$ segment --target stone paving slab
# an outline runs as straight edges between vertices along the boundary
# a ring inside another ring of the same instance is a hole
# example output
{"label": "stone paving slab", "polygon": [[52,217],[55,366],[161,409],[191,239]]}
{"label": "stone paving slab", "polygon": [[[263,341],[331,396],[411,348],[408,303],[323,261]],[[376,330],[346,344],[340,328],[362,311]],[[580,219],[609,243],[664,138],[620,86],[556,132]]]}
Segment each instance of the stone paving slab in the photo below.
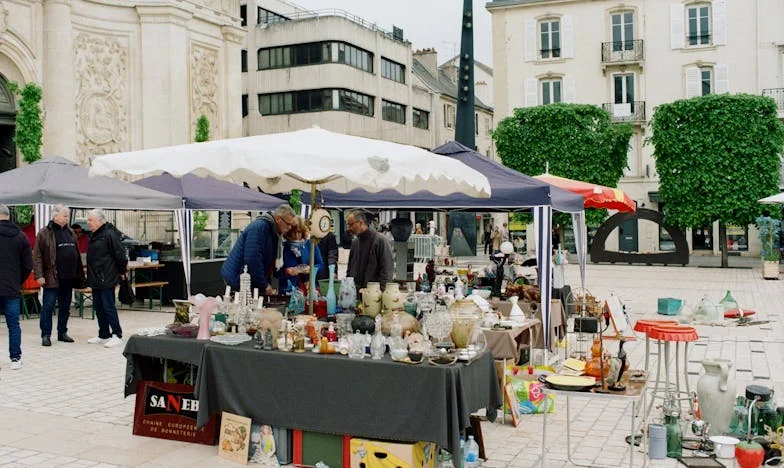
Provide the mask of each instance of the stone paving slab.
{"label": "stone paving slab", "polygon": [[[24,369],[11,372],[7,356],[7,333],[4,324],[0,324],[0,467],[54,466],[71,467],[103,467],[126,466],[157,467],[219,467],[237,465],[217,457],[215,447],[134,436],[131,432],[134,398],[123,399],[124,360],[121,347],[110,349],[85,343],[98,332],[95,320],[71,318],[69,332],[78,342],[71,344],[54,342],[51,348],[41,348],[37,319],[22,320]],[[722,356],[736,361],[734,372],[738,392],[753,382],[775,387],[777,395],[784,393],[784,367],[780,364],[784,351],[784,335],[780,321],[784,282],[762,280],[759,267],[733,269],[613,265],[588,265],[588,289],[599,298],[614,293],[625,303],[632,322],[643,317],[655,317],[658,297],[680,297],[694,308],[704,294],[716,303],[729,289],[741,306],[757,311],[756,319],[772,321],[769,325],[745,327],[697,325],[701,340],[690,347],[688,370],[691,388],[695,389],[701,368],[700,361],[705,356]],[[629,431],[630,405],[572,398],[572,445],[576,461],[626,467],[629,447],[623,440]],[[508,424],[482,422],[488,459],[487,467],[525,467],[540,466],[542,415],[526,415],[518,429]],[[565,399],[560,397],[556,401],[556,412],[548,416],[547,466],[573,466],[566,457],[566,422]],[[171,322],[172,312],[123,311],[119,313],[127,337],[140,327],[159,326]],[[642,368],[644,363],[644,339],[626,344],[632,368]],[[577,265],[566,265],[566,280],[570,285],[580,284]],[[650,467],[677,467],[675,460],[654,460]],[[658,421],[660,410],[654,407],[649,421]],[[643,453],[635,453],[636,465],[642,467]],[[659,356],[653,354],[651,362],[654,366]]]}

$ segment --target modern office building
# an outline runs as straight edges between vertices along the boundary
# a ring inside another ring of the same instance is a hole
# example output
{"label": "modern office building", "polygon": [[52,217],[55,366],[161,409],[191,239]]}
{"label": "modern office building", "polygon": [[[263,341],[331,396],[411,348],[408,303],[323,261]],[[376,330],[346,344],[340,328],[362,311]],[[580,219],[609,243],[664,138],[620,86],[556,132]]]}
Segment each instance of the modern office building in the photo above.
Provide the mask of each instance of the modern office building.
{"label": "modern office building", "polygon": [[[606,109],[615,121],[633,123],[634,130],[625,173],[619,184],[642,208],[662,209],[657,196],[658,181],[652,147],[643,143],[650,134],[649,123],[656,105],[711,93],[746,93],[767,95],[775,99],[784,119],[784,29],[781,25],[784,14],[784,2],[773,0],[495,0],[486,4],[492,16],[494,75],[494,106],[497,122],[512,114],[514,108],[564,102],[595,104]],[[672,244],[654,223],[640,221],[639,228],[632,226],[617,241],[619,250],[652,252],[670,249]],[[718,226],[707,226],[686,233],[693,251],[718,252]],[[756,230],[746,227],[729,227],[732,248],[755,255]]]}
{"label": "modern office building", "polygon": [[[453,139],[456,107],[456,85],[437,66],[437,58],[434,50],[413,51],[402,30],[396,27],[390,32],[342,10],[306,11],[291,3],[278,0],[260,0],[241,5],[243,22],[249,28],[242,56],[242,97],[243,133],[249,135],[280,132],[318,126],[332,131],[408,144],[431,149]],[[492,108],[480,101],[476,105],[477,147],[481,153],[492,154],[492,146],[488,131],[493,125]]]}
{"label": "modern office building", "polygon": [[16,167],[19,163],[13,138],[19,98],[7,90],[11,80],[23,88],[28,83],[36,83],[42,88],[43,154],[63,156],[82,162],[92,155],[192,142],[196,120],[201,114],[208,117],[213,137],[241,136],[240,91],[235,84],[240,82],[240,52],[245,32],[240,26],[238,0],[175,0],[109,2],[100,0],[45,0],[41,2],[0,2],[0,162],[0,171]]}

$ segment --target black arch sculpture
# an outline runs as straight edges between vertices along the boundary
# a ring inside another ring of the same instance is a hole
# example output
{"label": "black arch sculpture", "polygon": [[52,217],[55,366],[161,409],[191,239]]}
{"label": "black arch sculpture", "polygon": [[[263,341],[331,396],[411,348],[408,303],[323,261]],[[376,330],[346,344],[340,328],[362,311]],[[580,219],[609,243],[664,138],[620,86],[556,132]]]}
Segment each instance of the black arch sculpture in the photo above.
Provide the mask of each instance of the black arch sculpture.
{"label": "black arch sculpture", "polygon": [[[638,207],[636,213],[618,213],[612,216],[599,227],[592,241],[590,251],[591,263],[598,263],[603,262],[616,263],[671,264],[680,264],[684,266],[689,263],[689,248],[684,231],[664,224],[663,215],[657,211]],[[625,222],[639,219],[651,221],[665,229],[671,237],[675,245],[675,251],[671,252],[643,253],[634,253],[605,250],[606,241],[611,232]]]}

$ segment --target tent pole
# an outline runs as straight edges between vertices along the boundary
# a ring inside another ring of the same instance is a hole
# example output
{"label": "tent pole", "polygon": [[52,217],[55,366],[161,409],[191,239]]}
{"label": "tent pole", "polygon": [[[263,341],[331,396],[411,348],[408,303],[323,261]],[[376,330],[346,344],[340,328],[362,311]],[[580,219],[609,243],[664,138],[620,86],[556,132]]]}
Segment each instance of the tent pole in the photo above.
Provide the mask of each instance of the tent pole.
{"label": "tent pole", "polygon": [[[311,315],[315,315],[314,305],[315,291],[315,273],[314,269],[315,259],[315,240],[311,235],[310,244],[310,250],[309,275],[308,294],[309,310]],[[311,182],[311,215],[308,224],[312,233],[312,215],[316,208],[316,184]]]}

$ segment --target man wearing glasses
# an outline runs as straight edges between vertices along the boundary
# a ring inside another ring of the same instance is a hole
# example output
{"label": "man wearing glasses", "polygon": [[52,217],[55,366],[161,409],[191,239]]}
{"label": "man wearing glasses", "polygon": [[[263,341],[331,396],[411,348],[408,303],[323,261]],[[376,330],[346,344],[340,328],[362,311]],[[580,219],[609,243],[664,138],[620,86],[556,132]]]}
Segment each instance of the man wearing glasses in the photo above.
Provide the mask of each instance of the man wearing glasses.
{"label": "man wearing glasses", "polygon": [[273,290],[269,282],[279,250],[279,236],[286,234],[296,223],[295,213],[288,204],[282,204],[271,213],[264,213],[246,227],[240,235],[221,269],[221,275],[225,282],[232,287],[235,291],[239,291],[239,277],[246,265],[251,276],[251,288],[258,288],[262,294],[273,294]]}
{"label": "man wearing glasses", "polygon": [[347,271],[347,277],[353,277],[357,288],[365,288],[368,282],[380,282],[382,290],[393,278],[394,262],[390,245],[386,238],[381,234],[369,228],[366,215],[360,210],[352,210],[346,218],[347,230],[356,237],[351,245]]}

